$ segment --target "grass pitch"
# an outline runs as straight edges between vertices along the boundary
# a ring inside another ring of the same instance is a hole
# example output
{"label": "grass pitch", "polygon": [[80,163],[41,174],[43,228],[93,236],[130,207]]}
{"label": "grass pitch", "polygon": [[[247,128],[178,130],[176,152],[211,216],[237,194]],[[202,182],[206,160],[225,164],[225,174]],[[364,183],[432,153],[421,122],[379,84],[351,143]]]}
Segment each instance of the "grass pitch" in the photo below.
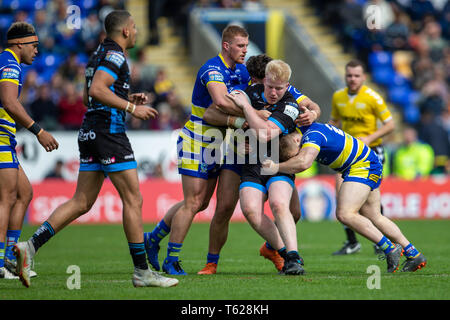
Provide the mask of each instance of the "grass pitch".
{"label": "grass pitch", "polygon": [[[359,236],[363,248],[359,253],[348,256],[332,256],[331,253],[339,248],[344,240],[344,230],[338,222],[300,222],[297,227],[300,253],[305,260],[306,276],[279,276],[270,261],[259,256],[259,248],[264,241],[245,223],[231,224],[227,243],[222,251],[217,275],[201,276],[196,274],[205,264],[208,245],[209,224],[193,224],[185,241],[180,257],[183,267],[189,276],[178,277],[180,282],[177,287],[164,289],[158,288],[134,288],[131,282],[132,264],[123,230],[121,225],[71,225],[58,234],[40,250],[35,258],[35,269],[39,276],[32,279],[32,286],[27,289],[17,280],[0,280],[0,300],[14,299],[19,300],[138,300],[142,299],[155,300],[332,300],[336,299],[381,300],[450,299],[450,220],[431,220],[425,221],[396,221],[406,236],[429,259],[426,268],[413,273],[386,274],[386,262],[378,260],[374,253],[372,243]],[[367,285],[369,277],[375,274],[366,272],[373,264],[381,269],[380,289],[369,289]],[[67,284],[72,274],[66,272],[71,265],[79,266],[81,289],[69,289]],[[22,239],[28,239],[35,230],[37,226],[25,226]],[[167,238],[161,242],[160,261],[166,256]],[[154,225],[146,225],[144,231],[151,231]]]}

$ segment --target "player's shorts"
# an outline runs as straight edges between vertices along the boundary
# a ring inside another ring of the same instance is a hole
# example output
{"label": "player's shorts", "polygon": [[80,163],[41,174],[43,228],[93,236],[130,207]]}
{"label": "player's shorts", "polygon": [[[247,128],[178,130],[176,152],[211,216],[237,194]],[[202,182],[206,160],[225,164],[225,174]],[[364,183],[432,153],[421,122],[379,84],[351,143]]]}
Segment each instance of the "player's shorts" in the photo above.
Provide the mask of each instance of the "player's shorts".
{"label": "player's shorts", "polygon": [[371,147],[371,148],[375,153],[379,159],[382,165],[384,165],[385,161],[384,147],[382,145],[378,145],[378,146]]}
{"label": "player's shorts", "polygon": [[186,138],[179,136],[177,141],[178,163],[178,170],[179,174],[205,179],[216,178],[219,174],[221,169],[222,153],[219,146],[214,146],[208,147],[204,146],[199,142],[193,139]]}
{"label": "player's shorts", "polygon": [[370,152],[367,158],[363,161],[358,161],[342,172],[343,182],[352,181],[362,183],[367,185],[373,190],[379,187],[381,183],[383,166],[380,161],[377,155],[374,151],[369,149]]}
{"label": "player's shorts", "polygon": [[80,171],[102,171],[105,173],[122,171],[130,169],[136,169],[137,165],[131,145],[125,133],[111,133],[99,131],[82,129],[79,130],[78,142],[80,155]]}
{"label": "player's shorts", "polygon": [[262,168],[260,164],[246,164],[242,166],[241,182],[239,189],[241,190],[242,188],[249,187],[255,188],[266,194],[267,194],[270,186],[273,182],[280,181],[285,181],[291,185],[295,190],[295,175],[282,173],[278,173],[274,175],[265,175],[261,174],[261,168]]}
{"label": "player's shorts", "polygon": [[14,168],[18,169],[19,165],[19,163],[16,152],[15,148],[16,144],[16,140],[12,137],[8,135],[0,135],[0,169],[7,168]]}

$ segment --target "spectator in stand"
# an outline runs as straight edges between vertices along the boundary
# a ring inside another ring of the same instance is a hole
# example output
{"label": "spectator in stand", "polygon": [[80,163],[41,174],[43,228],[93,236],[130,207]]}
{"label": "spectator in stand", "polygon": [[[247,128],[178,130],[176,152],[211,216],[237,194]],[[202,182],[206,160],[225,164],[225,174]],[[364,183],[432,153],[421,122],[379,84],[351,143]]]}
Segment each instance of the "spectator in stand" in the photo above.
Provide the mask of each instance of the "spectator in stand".
{"label": "spectator in stand", "polygon": [[166,101],[166,97],[169,92],[174,89],[174,86],[172,81],[168,79],[167,75],[164,69],[162,69],[162,68],[158,70],[153,86],[151,90],[156,96],[155,102],[155,106],[161,102]]}
{"label": "spectator in stand", "polygon": [[58,105],[59,115],[59,121],[62,126],[67,130],[78,130],[81,126],[86,108],[83,101],[82,93],[76,91],[74,84],[70,82],[66,82],[64,86],[64,92]]}
{"label": "spectator in stand", "polygon": [[53,48],[55,40],[54,39],[55,34],[51,24],[51,20],[48,18],[46,10],[37,10],[35,14],[35,18],[34,23],[37,34],[41,40],[40,47],[40,53],[51,52]]}
{"label": "spectator in stand", "polygon": [[38,95],[37,99],[32,102],[30,106],[30,111],[32,116],[37,123],[43,127],[47,128],[49,130],[55,130],[59,129],[58,118],[58,111],[57,107],[51,98],[49,85],[45,83],[38,88]]}
{"label": "spectator in stand", "polygon": [[72,80],[76,77],[77,73],[78,61],[77,53],[73,52],[71,52],[69,56],[61,66],[60,65],[59,71],[64,79],[68,80]]}
{"label": "spectator in stand", "polygon": [[409,27],[410,21],[408,16],[397,7],[393,6],[394,17],[394,21],[387,27],[385,31],[385,35],[384,44],[387,49],[391,51],[398,50],[405,50],[409,49],[408,39],[409,37]]}
{"label": "spectator in stand", "polygon": [[[428,144],[433,148],[435,155],[435,161],[433,173],[441,173],[444,171],[450,156],[450,141],[442,119],[443,113],[443,109],[439,112],[437,107],[430,106],[429,104],[423,104],[421,107],[421,117],[418,130],[419,139]],[[430,98],[425,101],[430,101]]]}
{"label": "spectator in stand", "polygon": [[30,103],[36,99],[37,95],[37,90],[39,86],[38,79],[38,75],[37,73],[33,68],[26,73],[21,93],[19,100],[26,109],[28,111]]}
{"label": "spectator in stand", "polygon": [[62,171],[64,164],[65,163],[61,160],[57,160],[57,161],[53,169],[48,172],[44,179],[59,179],[64,180],[63,173],[62,175]]}
{"label": "spectator in stand", "polygon": [[427,177],[431,172],[434,166],[434,153],[432,147],[428,144],[419,142],[417,136],[417,131],[411,127],[406,127],[403,132],[403,143],[395,152],[393,158],[393,174],[397,177],[407,180],[413,180],[420,177]]}
{"label": "spectator in stand", "polygon": [[51,98],[54,103],[56,103],[60,101],[63,91],[64,84],[64,80],[60,73],[56,72],[52,77],[50,82],[51,94]]}
{"label": "spectator in stand", "polygon": [[85,47],[85,53],[89,55],[97,48],[100,34],[102,31],[102,25],[100,21],[96,12],[92,10],[84,20],[81,26],[81,39]]}
{"label": "spectator in stand", "polygon": [[341,5],[338,10],[339,18],[341,23],[337,26],[340,28],[342,37],[342,43],[345,51],[349,52],[353,45],[352,40],[356,33],[360,32],[366,28],[363,18],[362,5],[358,4],[356,0],[345,0]]}
{"label": "spectator in stand", "polygon": [[433,15],[433,17],[436,13],[432,2],[428,0],[411,0],[411,4],[409,8],[409,13],[413,21],[420,21],[424,19],[426,15]]}

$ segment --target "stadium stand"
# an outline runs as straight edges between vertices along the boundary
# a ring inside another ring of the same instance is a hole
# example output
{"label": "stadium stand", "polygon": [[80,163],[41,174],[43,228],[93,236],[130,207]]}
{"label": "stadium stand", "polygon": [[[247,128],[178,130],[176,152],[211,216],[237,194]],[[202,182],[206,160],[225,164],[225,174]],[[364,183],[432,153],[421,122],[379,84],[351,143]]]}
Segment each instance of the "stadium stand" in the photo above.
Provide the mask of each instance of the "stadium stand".
{"label": "stadium stand", "polygon": [[[32,115],[51,130],[73,130],[79,121],[80,108],[79,99],[82,95],[83,81],[83,69],[89,55],[103,38],[102,20],[110,10],[124,8],[129,10],[135,18],[140,34],[137,47],[130,54],[130,66],[133,92],[144,91],[151,93],[153,104],[162,114],[158,119],[143,123],[130,118],[128,125],[131,130],[171,130],[182,127],[188,115],[195,68],[189,63],[188,22],[189,14],[193,8],[211,8],[257,10],[264,8],[284,8],[306,28],[322,52],[329,57],[338,72],[343,76],[344,64],[354,56],[366,63],[370,72],[369,84],[382,89],[389,103],[394,104],[404,123],[415,127],[418,131],[419,139],[431,145],[436,153],[435,172],[448,172],[450,168],[450,137],[450,121],[449,85],[450,69],[450,49],[448,45],[450,34],[450,5],[448,1],[436,0],[338,0],[334,1],[314,0],[295,1],[291,0],[194,0],[190,1],[104,0],[19,0],[5,0],[0,2],[0,29],[3,44],[7,28],[14,21],[27,21],[35,25],[41,41],[40,52],[33,65],[25,68],[25,83],[21,97],[22,102]],[[75,4],[80,10],[80,23],[78,27],[70,27],[67,17],[68,7]],[[63,110],[78,110],[78,114],[66,115]],[[373,16],[380,13],[381,21],[373,20]],[[41,108],[37,115],[36,105],[46,105]],[[368,27],[371,22],[376,28]],[[373,11],[375,5],[378,11]]]}

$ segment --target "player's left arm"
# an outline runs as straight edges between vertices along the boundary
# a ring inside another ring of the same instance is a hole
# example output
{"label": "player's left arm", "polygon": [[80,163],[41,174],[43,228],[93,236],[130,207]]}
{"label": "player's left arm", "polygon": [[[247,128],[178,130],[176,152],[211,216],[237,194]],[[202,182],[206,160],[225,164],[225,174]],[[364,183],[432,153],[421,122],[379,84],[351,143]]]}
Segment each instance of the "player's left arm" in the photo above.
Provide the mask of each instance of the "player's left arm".
{"label": "player's left arm", "polygon": [[278,164],[274,163],[272,160],[265,160],[262,165],[264,169],[265,168],[275,172],[280,172],[288,174],[295,174],[306,170],[311,167],[319,152],[319,149],[311,146],[303,146],[300,150],[298,154],[292,157],[286,161]]}

